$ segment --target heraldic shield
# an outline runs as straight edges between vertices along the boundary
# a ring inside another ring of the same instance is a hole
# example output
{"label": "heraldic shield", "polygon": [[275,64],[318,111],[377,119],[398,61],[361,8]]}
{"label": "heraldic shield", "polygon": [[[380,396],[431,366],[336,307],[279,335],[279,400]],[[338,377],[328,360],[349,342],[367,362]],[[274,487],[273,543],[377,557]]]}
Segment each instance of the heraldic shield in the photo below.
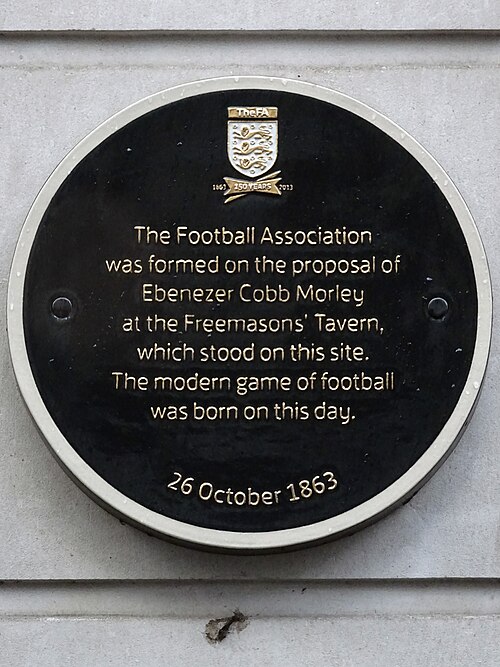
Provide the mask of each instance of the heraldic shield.
{"label": "heraldic shield", "polygon": [[230,163],[237,171],[246,176],[255,178],[263,175],[271,169],[276,161],[278,153],[278,107],[228,107],[228,155]]}

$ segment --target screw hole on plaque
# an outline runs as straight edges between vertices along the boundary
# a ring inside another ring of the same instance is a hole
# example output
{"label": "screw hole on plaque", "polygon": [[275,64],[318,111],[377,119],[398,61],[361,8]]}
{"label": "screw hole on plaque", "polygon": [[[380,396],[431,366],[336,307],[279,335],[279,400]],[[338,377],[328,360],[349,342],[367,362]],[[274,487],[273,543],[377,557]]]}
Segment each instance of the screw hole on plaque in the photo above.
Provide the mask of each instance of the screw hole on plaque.
{"label": "screw hole on plaque", "polygon": [[51,307],[51,311],[53,316],[58,320],[68,320],[73,313],[74,308],[72,302],[69,298],[65,297],[58,297],[53,300]]}
{"label": "screw hole on plaque", "polygon": [[428,302],[427,309],[428,307],[428,312],[431,318],[437,320],[441,320],[448,314],[449,310],[449,303],[445,298],[441,297],[434,297]]}

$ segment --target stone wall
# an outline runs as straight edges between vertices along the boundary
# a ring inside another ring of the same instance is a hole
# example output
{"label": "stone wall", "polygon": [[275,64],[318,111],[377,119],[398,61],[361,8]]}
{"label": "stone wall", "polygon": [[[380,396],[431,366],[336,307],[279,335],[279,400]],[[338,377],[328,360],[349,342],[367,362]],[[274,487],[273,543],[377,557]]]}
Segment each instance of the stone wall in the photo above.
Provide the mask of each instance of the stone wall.
{"label": "stone wall", "polygon": [[[500,476],[498,435],[500,431],[499,334],[494,328],[492,352],[481,399],[470,426],[452,456],[411,501],[384,520],[348,539],[286,555],[242,557],[204,554],[163,543],[119,522],[87,498],[58,466],[43,443],[19,395],[11,367],[5,332],[0,338],[0,492],[2,500],[0,534],[0,665],[265,665],[444,665],[500,665]],[[195,1],[79,3],[20,1],[0,8],[0,144],[3,156],[0,174],[0,291],[5,304],[8,274],[15,243],[30,204],[54,167],[83,136],[112,114],[144,96],[173,85],[202,78],[243,74],[275,75],[318,83],[356,97],[391,118],[417,139],[439,161],[461,191],[477,223],[488,255],[495,295],[498,291],[500,267],[498,185],[499,121],[499,6],[491,0],[387,2],[222,0],[214,5]]]}

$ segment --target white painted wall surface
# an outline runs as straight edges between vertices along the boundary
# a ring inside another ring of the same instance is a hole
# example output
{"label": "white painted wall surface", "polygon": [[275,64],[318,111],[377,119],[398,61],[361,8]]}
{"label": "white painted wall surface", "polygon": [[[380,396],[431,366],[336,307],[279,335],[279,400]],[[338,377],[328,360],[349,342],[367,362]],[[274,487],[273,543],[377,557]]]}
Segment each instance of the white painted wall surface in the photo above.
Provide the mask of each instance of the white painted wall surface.
{"label": "white painted wall surface", "polygon": [[[21,400],[9,362],[3,307],[0,326],[0,580],[0,665],[282,665],[492,665],[500,665],[500,447],[499,332],[494,329],[492,353],[481,400],[469,429],[448,461],[408,504],[377,524],[352,537],[314,549],[285,555],[242,557],[198,553],[164,543],[123,525],[89,500],[61,471],[46,449]],[[211,7],[201,2],[46,3],[22,0],[0,6],[0,144],[3,157],[0,173],[0,299],[5,300],[8,271],[17,236],[30,205],[50,171],[80,139],[108,116],[142,97],[172,85],[210,76],[259,74],[298,78],[334,88],[360,99],[393,119],[425,146],[455,181],[474,215],[488,253],[496,297],[500,283],[498,179],[500,78],[499,73],[498,2],[373,2],[221,2]],[[206,623],[230,615],[237,608],[244,616],[216,646],[206,639]]]}

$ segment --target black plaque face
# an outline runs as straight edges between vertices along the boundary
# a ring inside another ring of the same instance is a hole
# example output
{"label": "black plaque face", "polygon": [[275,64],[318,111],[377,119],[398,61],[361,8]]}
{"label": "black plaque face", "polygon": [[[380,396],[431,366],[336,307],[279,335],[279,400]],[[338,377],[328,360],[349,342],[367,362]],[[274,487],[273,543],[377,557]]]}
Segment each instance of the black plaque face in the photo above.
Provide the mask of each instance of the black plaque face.
{"label": "black plaque face", "polygon": [[429,155],[392,123],[348,97],[305,84],[248,78],[202,82],[154,96],[117,115],[80,144],[51,177],[31,211],[14,260],[10,292],[10,336],[16,373],[28,407],[64,466],[89,493],[109,509],[152,533],[204,547],[248,551],[288,548],[350,532],[408,498],[450,452],[475,404],[487,357],[491,311],[488,271],[477,231],[457,191]]}

